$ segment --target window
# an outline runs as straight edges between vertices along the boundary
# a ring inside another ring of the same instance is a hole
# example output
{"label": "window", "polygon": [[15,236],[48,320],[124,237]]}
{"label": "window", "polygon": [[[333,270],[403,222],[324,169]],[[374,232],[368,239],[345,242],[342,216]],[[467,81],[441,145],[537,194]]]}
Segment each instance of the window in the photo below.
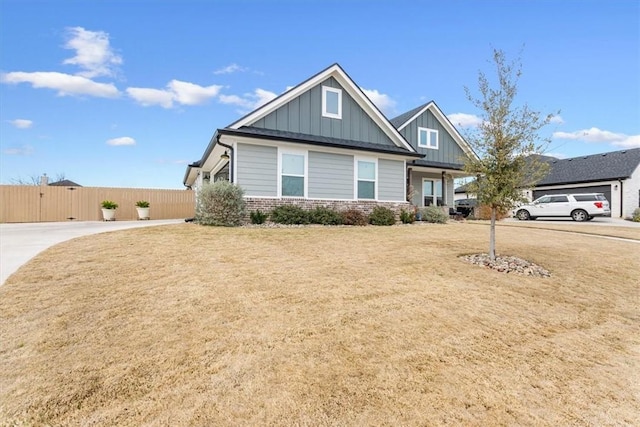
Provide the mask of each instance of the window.
{"label": "window", "polygon": [[549,196],[544,196],[546,197],[542,197],[535,201],[534,203],[543,204],[552,202],[551,201],[551,197]]}
{"label": "window", "polygon": [[418,127],[418,146],[431,149],[438,149],[438,130]]}
{"label": "window", "polygon": [[551,196],[551,203],[557,203],[568,202],[568,200],[567,196]]}
{"label": "window", "polygon": [[342,90],[325,86],[322,86],[322,113],[323,117],[325,117],[337,119],[341,119],[342,113]]}
{"label": "window", "polygon": [[435,180],[423,179],[423,198],[424,206],[429,206],[434,205],[439,206],[443,206],[442,193],[442,180]]}
{"label": "window", "polygon": [[357,179],[357,199],[376,199],[376,162],[367,160],[356,160],[357,169],[356,167]]}
{"label": "window", "polygon": [[287,197],[305,197],[305,154],[299,154],[283,153],[281,157],[281,195]]}

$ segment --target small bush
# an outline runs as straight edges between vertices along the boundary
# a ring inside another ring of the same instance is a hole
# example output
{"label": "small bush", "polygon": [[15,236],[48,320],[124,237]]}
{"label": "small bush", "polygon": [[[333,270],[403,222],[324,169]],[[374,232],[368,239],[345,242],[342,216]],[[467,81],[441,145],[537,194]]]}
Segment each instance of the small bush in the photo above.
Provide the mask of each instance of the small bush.
{"label": "small bush", "polygon": [[250,212],[250,219],[252,224],[263,224],[266,220],[268,216],[268,214],[263,212],[262,211],[258,209],[258,210]]}
{"label": "small bush", "polygon": [[244,191],[239,187],[227,181],[219,181],[212,184],[205,184],[198,193],[195,219],[199,223],[204,225],[221,226],[238,226],[242,224],[246,209],[246,204],[244,198]]}
{"label": "small bush", "polygon": [[349,209],[341,213],[342,218],[342,222],[344,225],[361,226],[366,226],[368,223],[368,217],[362,211],[355,209]]}
{"label": "small bush", "polygon": [[447,222],[449,218],[448,214],[439,207],[435,206],[429,206],[421,209],[422,216],[422,220],[427,222],[434,223],[439,223],[443,224]]}
{"label": "small bush", "polygon": [[150,204],[148,201],[141,200],[136,202],[135,206],[141,208],[149,208]]}
{"label": "small bush", "polygon": [[340,213],[332,209],[325,207],[317,207],[309,212],[309,216],[310,222],[314,224],[331,225],[338,225],[342,224],[342,217]]}
{"label": "small bush", "polygon": [[[480,205],[482,206],[475,207],[473,213],[473,219],[482,220],[490,220],[491,216],[491,207],[484,205]],[[501,220],[505,218],[510,216],[509,211],[510,210],[506,210],[502,212],[500,211],[496,212],[496,220]]]}
{"label": "small bush", "polygon": [[273,209],[271,213],[271,220],[276,223],[283,224],[293,225],[300,224],[310,224],[309,212],[300,207],[295,205],[282,205]]}
{"label": "small bush", "polygon": [[380,206],[376,206],[373,210],[369,217],[369,221],[372,225],[383,226],[389,226],[395,224],[395,216],[392,210],[386,207]]}
{"label": "small bush", "polygon": [[402,208],[400,214],[400,219],[403,224],[411,224],[415,222],[416,218],[415,213],[410,211],[406,211]]}
{"label": "small bush", "polygon": [[634,210],[632,217],[632,221],[635,222],[640,222],[640,208],[638,208]]}

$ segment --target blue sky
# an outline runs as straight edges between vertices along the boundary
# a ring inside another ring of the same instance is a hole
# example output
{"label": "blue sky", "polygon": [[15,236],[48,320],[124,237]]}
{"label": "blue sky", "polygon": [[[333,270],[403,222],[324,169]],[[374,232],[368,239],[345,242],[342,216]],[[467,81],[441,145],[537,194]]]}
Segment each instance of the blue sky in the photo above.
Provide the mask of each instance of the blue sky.
{"label": "blue sky", "polygon": [[636,0],[568,1],[390,1],[360,0],[286,1],[106,0],[58,1],[0,0],[0,182],[5,184],[45,173],[54,178],[60,174],[85,186],[180,188],[187,163],[199,160],[214,131],[229,124],[256,107],[337,61],[389,118],[432,100],[460,127],[473,125],[477,112],[465,97],[464,86],[475,89],[479,70],[492,73],[492,48],[504,49],[509,59],[521,55],[523,69],[518,100],[543,113],[561,112],[540,135],[552,138],[548,153],[563,158],[640,146],[640,2]]}

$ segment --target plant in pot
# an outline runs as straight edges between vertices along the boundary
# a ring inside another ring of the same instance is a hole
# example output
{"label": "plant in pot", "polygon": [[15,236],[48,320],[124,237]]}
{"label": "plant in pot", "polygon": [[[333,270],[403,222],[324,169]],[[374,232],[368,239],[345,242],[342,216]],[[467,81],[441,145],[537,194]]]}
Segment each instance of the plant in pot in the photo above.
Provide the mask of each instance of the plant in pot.
{"label": "plant in pot", "polygon": [[118,207],[118,204],[112,201],[106,200],[105,200],[101,202],[103,218],[106,221],[114,221],[115,219],[115,212]]}
{"label": "plant in pot", "polygon": [[147,201],[142,200],[136,202],[136,208],[138,215],[138,219],[143,220],[148,220],[150,219],[149,210],[149,202]]}

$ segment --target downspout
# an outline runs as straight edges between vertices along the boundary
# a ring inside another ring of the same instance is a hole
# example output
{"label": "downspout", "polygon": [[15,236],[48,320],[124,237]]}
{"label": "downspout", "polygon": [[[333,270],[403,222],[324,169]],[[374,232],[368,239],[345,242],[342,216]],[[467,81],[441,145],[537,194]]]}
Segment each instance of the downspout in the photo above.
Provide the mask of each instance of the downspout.
{"label": "downspout", "polygon": [[620,185],[619,189],[620,191],[619,195],[620,201],[620,216],[622,219],[623,215],[623,180],[621,179],[619,179],[619,183]]}
{"label": "downspout", "polygon": [[229,149],[229,180],[230,183],[233,183],[233,168],[234,150],[232,146],[224,144],[225,143],[220,142],[220,136],[219,133],[216,140],[217,144]]}

